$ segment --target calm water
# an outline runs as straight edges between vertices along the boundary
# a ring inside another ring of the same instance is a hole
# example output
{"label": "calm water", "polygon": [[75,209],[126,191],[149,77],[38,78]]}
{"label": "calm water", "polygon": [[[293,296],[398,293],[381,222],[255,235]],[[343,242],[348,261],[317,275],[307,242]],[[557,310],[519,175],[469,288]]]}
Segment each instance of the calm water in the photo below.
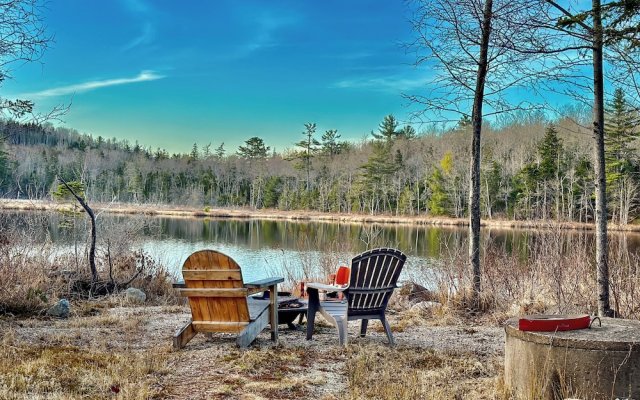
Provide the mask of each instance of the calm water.
{"label": "calm water", "polygon": [[[278,275],[301,278],[306,274],[317,274],[322,266],[331,269],[339,263],[346,262],[356,254],[369,248],[384,246],[395,247],[408,254],[409,260],[402,277],[423,282],[432,265],[447,259],[447,255],[458,252],[466,253],[467,228],[396,225],[325,223],[255,220],[194,219],[130,216],[118,216],[103,214],[98,217],[100,227],[98,245],[104,248],[107,238],[114,247],[120,241],[135,249],[142,249],[177,273],[188,255],[195,251],[207,248],[221,251],[231,256],[242,266],[245,280],[249,280]],[[82,239],[88,230],[86,218],[82,215],[75,218],[56,213],[2,213],[2,228],[15,227],[16,231],[38,236],[44,243],[50,241],[58,251],[68,251],[74,247],[74,235],[83,247]],[[528,230],[495,230],[483,229],[482,240],[490,248],[526,259],[531,245],[540,236],[539,232]],[[558,240],[593,248],[593,233],[567,231],[558,236]],[[640,234],[613,234],[610,240],[614,243],[624,241],[627,251],[637,254],[640,250]]]}

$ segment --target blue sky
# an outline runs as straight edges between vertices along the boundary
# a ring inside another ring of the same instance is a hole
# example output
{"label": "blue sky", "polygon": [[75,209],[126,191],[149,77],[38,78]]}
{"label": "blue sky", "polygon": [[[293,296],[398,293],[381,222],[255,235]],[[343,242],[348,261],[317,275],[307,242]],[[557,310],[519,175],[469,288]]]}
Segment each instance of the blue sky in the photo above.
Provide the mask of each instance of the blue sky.
{"label": "blue sky", "polygon": [[145,146],[162,147],[172,152],[188,152],[194,143],[216,147],[223,141],[228,151],[233,151],[249,137],[259,136],[280,152],[300,139],[306,122],[317,122],[319,135],[328,129],[337,129],[344,139],[359,140],[376,127],[386,114],[392,113],[401,120],[408,119],[407,101],[400,96],[402,92],[417,91],[426,81],[425,72],[412,68],[413,56],[405,53],[400,45],[412,38],[404,1],[371,0],[275,1],[243,0],[188,1],[160,0],[117,0],[109,1],[57,0],[48,3],[44,17],[50,33],[56,37],[40,63],[13,65],[12,78],[1,87],[3,97],[20,96],[33,99],[44,110],[56,104],[72,102],[71,110],[64,118],[66,126],[97,136],[138,141]]}

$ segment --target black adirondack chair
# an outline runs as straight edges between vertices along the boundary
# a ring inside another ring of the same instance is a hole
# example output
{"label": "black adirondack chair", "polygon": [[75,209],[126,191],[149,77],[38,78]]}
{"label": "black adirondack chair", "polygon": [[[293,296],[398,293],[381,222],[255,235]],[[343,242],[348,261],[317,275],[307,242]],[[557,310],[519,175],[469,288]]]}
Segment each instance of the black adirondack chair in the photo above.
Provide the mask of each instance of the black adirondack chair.
{"label": "black adirondack chair", "polygon": [[[391,346],[395,344],[390,327],[385,317],[386,308],[406,259],[406,255],[396,249],[384,248],[378,248],[363,253],[354,257],[352,261],[349,285],[345,288],[317,283],[307,283],[309,298],[307,317],[307,340],[312,339],[316,312],[320,312],[328,321],[338,328],[340,345],[347,345],[347,321],[362,319],[360,336],[365,337],[369,319],[379,319],[382,323]],[[340,301],[320,301],[319,291],[334,292],[343,292],[345,300]]]}

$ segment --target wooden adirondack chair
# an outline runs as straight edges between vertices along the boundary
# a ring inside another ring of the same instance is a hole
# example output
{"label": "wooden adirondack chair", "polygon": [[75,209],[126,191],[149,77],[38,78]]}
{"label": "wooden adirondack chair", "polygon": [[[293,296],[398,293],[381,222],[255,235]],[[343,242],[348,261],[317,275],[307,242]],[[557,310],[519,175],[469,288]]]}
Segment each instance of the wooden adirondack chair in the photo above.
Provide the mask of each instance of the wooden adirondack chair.
{"label": "wooden adirondack chair", "polygon": [[[217,332],[238,333],[237,343],[240,348],[247,348],[270,321],[272,340],[277,341],[278,337],[277,284],[283,282],[284,278],[271,278],[251,283],[244,284],[240,267],[233,259],[222,253],[211,250],[203,250],[191,254],[184,263],[182,270],[185,284],[177,285],[182,296],[188,297],[192,315],[192,320],[174,334],[174,348],[179,349],[183,347],[199,332]],[[248,297],[251,293],[264,292],[267,288],[270,292],[269,300],[259,300]]]}
{"label": "wooden adirondack chair", "polygon": [[[307,289],[309,296],[309,302],[307,316],[307,340],[312,339],[316,311],[320,312],[328,321],[338,328],[340,345],[347,345],[347,321],[362,319],[360,336],[365,337],[369,319],[379,319],[384,326],[390,345],[395,344],[390,327],[385,317],[386,308],[406,259],[406,255],[398,250],[386,248],[380,248],[365,252],[353,258],[349,285],[344,288],[316,283],[307,283]],[[321,302],[319,298],[319,291],[336,292],[343,292],[345,297],[344,301],[327,301]]]}

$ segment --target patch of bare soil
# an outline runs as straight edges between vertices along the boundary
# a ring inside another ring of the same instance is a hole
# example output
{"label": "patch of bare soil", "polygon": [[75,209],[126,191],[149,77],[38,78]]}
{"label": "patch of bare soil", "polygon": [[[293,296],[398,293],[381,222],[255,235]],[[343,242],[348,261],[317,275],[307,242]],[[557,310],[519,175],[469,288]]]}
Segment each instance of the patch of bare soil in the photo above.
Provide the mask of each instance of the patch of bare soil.
{"label": "patch of bare soil", "polygon": [[[122,307],[98,310],[96,315],[75,316],[67,320],[39,319],[0,319],[0,391],[0,399],[50,398],[262,399],[415,398],[496,398],[496,382],[502,368],[504,334],[502,327],[473,325],[454,320],[452,325],[441,326],[432,318],[412,318],[409,325],[404,313],[389,313],[397,344],[393,349],[386,345],[386,338],[378,322],[372,322],[366,338],[358,337],[359,323],[351,322],[349,328],[349,347],[338,347],[337,330],[320,322],[311,341],[305,340],[304,326],[294,331],[281,324],[279,345],[271,342],[268,329],[261,333],[248,351],[238,350],[233,335],[217,334],[207,336],[199,334],[183,349],[175,351],[171,348],[172,334],[191,317],[186,306]],[[59,355],[53,357],[46,355],[52,351]]]}

